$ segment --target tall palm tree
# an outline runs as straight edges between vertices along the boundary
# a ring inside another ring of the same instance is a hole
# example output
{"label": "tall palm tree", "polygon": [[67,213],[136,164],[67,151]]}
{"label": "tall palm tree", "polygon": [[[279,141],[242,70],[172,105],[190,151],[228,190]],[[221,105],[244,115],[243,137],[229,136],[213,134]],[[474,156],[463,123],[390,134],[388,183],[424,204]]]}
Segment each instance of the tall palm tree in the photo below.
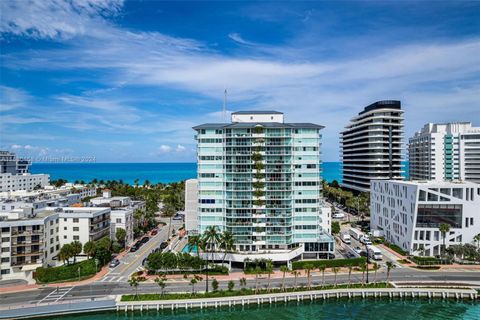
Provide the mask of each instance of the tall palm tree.
{"label": "tall palm tree", "polygon": [[297,287],[297,278],[299,274],[299,271],[295,270],[293,270],[290,272],[294,277],[294,288],[296,291]]}
{"label": "tall palm tree", "polygon": [[376,283],[377,276],[377,272],[380,268],[380,265],[378,263],[374,262],[373,265],[374,276],[374,280],[373,283]]}
{"label": "tall palm tree", "polygon": [[309,263],[304,266],[305,271],[307,276],[308,288],[311,289],[311,271],[315,268],[314,265]]}
{"label": "tall palm tree", "polygon": [[234,240],[233,236],[230,232],[226,231],[221,235],[220,244],[220,249],[221,247],[224,251],[224,254],[222,260],[222,265],[223,265],[227,254],[232,252],[234,248]]}
{"label": "tall palm tree", "polygon": [[350,265],[348,267],[348,283],[350,287],[351,281],[351,275],[353,267],[354,266]]}
{"label": "tall palm tree", "polygon": [[283,273],[282,282],[282,287],[281,287],[284,292],[285,290],[285,278],[286,272],[290,271],[289,270],[288,266],[284,265],[280,267],[280,271]]}
{"label": "tall palm tree", "polygon": [[188,236],[188,245],[189,245],[188,249],[189,253],[195,248],[197,248],[197,256],[200,257],[200,249],[202,242],[202,237],[199,235],[190,235],[192,236]]}
{"label": "tall palm tree", "polygon": [[325,284],[325,275],[326,265],[320,265],[318,268],[319,271],[322,272],[322,286],[326,285]]}
{"label": "tall palm tree", "polygon": [[387,272],[386,279],[386,283],[388,283],[391,270],[392,270],[397,267],[396,266],[393,262],[389,261],[386,262]]}
{"label": "tall palm tree", "polygon": [[257,267],[254,269],[255,277],[255,293],[259,292],[258,291],[258,279],[260,275],[262,272],[261,268],[259,266],[255,266]]}
{"label": "tall palm tree", "polygon": [[337,275],[340,270],[340,268],[338,267],[333,267],[332,270],[334,273],[334,285],[336,288],[337,284]]}
{"label": "tall palm tree", "polygon": [[205,241],[205,246],[208,252],[207,251],[206,268],[206,291],[208,294],[208,277],[209,257],[209,253],[213,254],[215,247],[219,242],[221,237],[219,230],[217,226],[210,226],[204,231],[203,238],[204,243]]}
{"label": "tall palm tree", "polygon": [[266,271],[268,275],[268,280],[267,289],[268,293],[270,290],[271,274],[273,271],[273,264],[272,260],[269,259],[265,261],[265,271]]}
{"label": "tall palm tree", "polygon": [[445,253],[446,245],[446,233],[450,231],[450,225],[446,223],[441,223],[439,226],[439,230],[442,234],[443,242],[442,257]]}
{"label": "tall palm tree", "polygon": [[169,218],[168,239],[171,235],[172,222],[172,219],[175,215],[177,211],[175,209],[173,205],[168,202],[166,203],[165,203],[163,208],[162,209],[162,215]]}

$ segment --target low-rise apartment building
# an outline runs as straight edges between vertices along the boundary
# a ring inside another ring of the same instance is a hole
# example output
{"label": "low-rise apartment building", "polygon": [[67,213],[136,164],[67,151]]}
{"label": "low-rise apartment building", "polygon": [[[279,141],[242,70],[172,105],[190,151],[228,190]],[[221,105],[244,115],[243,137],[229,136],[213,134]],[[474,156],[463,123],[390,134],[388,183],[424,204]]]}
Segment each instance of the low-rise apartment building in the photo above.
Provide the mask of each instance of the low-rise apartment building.
{"label": "low-rise apartment building", "polygon": [[385,240],[398,246],[411,254],[426,256],[436,256],[441,254],[444,241],[443,235],[438,228],[443,223],[448,224],[450,229],[445,236],[445,245],[474,243],[474,236],[480,233],[480,184],[468,182],[426,181],[412,181],[372,180],[371,185],[371,202],[370,206],[371,218],[371,230],[383,234]]}
{"label": "low-rise apartment building", "polygon": [[124,209],[115,209],[111,210],[110,231],[110,239],[116,239],[116,233],[118,229],[124,229],[126,232],[125,244],[127,247],[133,244],[134,240],[134,231],[133,229],[134,225],[133,208],[128,208]]}

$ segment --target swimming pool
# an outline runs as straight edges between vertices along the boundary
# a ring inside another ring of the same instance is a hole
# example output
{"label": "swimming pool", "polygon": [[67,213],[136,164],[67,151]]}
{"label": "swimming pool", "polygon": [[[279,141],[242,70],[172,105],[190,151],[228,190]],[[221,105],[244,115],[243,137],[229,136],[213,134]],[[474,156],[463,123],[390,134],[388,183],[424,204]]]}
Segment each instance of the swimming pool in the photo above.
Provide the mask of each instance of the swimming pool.
{"label": "swimming pool", "polygon": [[182,253],[197,253],[198,249],[197,246],[193,246],[191,250],[190,249],[190,245],[188,244],[182,249]]}

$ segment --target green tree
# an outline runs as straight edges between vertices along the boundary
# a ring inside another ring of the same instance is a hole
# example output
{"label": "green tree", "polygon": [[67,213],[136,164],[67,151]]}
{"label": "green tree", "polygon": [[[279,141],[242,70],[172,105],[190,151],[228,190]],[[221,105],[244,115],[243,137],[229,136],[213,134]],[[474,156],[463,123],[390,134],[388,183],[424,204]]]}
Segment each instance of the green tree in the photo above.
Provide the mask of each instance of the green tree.
{"label": "green tree", "polygon": [[129,285],[135,289],[135,295],[138,299],[138,286],[140,281],[139,281],[138,277],[134,276],[132,276],[128,281]]}
{"label": "green tree", "polygon": [[218,279],[213,278],[212,282],[211,285],[212,283],[212,288],[214,292],[218,291],[219,283],[217,280]]}
{"label": "green tree", "polygon": [[284,265],[283,264],[280,268],[280,270],[283,274],[282,279],[282,283],[281,288],[284,292],[285,290],[285,278],[286,274],[289,270],[288,266]]}
{"label": "green tree", "polygon": [[[213,254],[215,247],[219,242],[221,237],[217,226],[208,226],[203,235],[203,240],[205,244],[205,246],[210,253]],[[208,293],[208,279],[209,257],[209,253],[207,253],[206,266],[206,292]]]}
{"label": "green tree", "polygon": [[82,247],[83,247],[81,242],[79,241],[74,241],[71,243],[72,253],[72,254],[74,258],[74,263],[76,263],[76,258],[82,251]]}
{"label": "green tree", "polygon": [[351,284],[351,275],[353,268],[352,264],[351,266],[350,264],[348,267],[348,283],[350,287]]}
{"label": "green tree", "polygon": [[233,291],[235,285],[234,281],[230,280],[228,283],[228,291],[231,291],[229,292]]}
{"label": "green tree", "polygon": [[84,244],[83,249],[84,252],[87,256],[89,258],[93,257],[95,255],[96,247],[95,243],[93,241],[89,241]]}
{"label": "green tree", "polygon": [[322,286],[326,285],[325,284],[325,275],[326,265],[322,265],[324,264],[320,265],[319,264],[318,269],[322,274]]}
{"label": "green tree", "polygon": [[380,268],[380,265],[378,263],[374,262],[372,268],[374,272],[374,278],[373,283],[376,283],[377,276],[377,272]]}
{"label": "green tree", "polygon": [[117,241],[122,244],[123,247],[125,247],[126,233],[125,229],[121,228],[118,228],[116,231],[115,236]]}
{"label": "green tree", "polygon": [[259,277],[261,273],[262,275],[262,271],[260,267],[258,266],[256,266],[254,270],[255,278],[255,293],[258,293]]}
{"label": "green tree", "polygon": [[172,204],[167,202],[168,203],[164,203],[164,205],[162,209],[162,215],[165,217],[169,218],[168,239],[171,235],[172,220],[173,216],[175,216],[177,212]]}
{"label": "green tree", "polygon": [[389,281],[390,274],[391,270],[395,269],[396,267],[396,266],[393,262],[389,261],[387,261],[386,264],[387,270],[386,279],[386,283],[390,282]]}
{"label": "green tree", "polygon": [[239,283],[242,291],[243,290],[244,290],[247,284],[247,282],[246,278],[243,277],[239,279]]}
{"label": "green tree", "polygon": [[166,286],[166,284],[167,278],[164,276],[160,276],[156,278],[155,281],[157,284],[161,289],[161,296],[165,295],[164,294],[164,290]]}
{"label": "green tree", "polygon": [[290,273],[294,276],[294,290],[298,289],[297,288],[297,280],[299,273],[300,272],[296,270],[292,270]]}
{"label": "green tree", "polygon": [[234,240],[233,236],[230,232],[226,231],[221,234],[220,241],[220,248],[224,250],[224,254],[222,259],[222,263],[223,265],[227,254],[233,252],[234,246]]}
{"label": "green tree", "polygon": [[67,262],[67,264],[69,264],[69,260],[72,256],[73,258],[73,249],[72,245],[67,243],[62,246],[59,253],[60,259]]}
{"label": "green tree", "polygon": [[331,229],[332,235],[337,235],[339,234],[341,229],[340,224],[338,221],[332,221],[331,225]]}
{"label": "green tree", "polygon": [[439,231],[441,232],[443,240],[442,256],[444,256],[446,247],[446,235],[450,230],[450,225],[446,223],[441,223],[439,226]]}
{"label": "green tree", "polygon": [[198,258],[200,255],[200,248],[202,245],[202,237],[199,235],[189,235],[188,238],[188,245],[189,245],[188,249],[189,253],[195,248],[196,248]]}
{"label": "green tree", "polygon": [[307,265],[306,263],[304,267],[307,278],[308,288],[311,289],[311,271],[315,268],[313,264],[308,263]]}
{"label": "green tree", "polygon": [[332,270],[334,274],[334,287],[338,286],[337,285],[337,275],[340,270],[340,268],[338,267],[333,267]]}
{"label": "green tree", "polygon": [[475,241],[477,245],[477,249],[480,249],[480,233],[474,236],[474,241]]}
{"label": "green tree", "polygon": [[197,282],[198,282],[196,278],[195,277],[191,279],[190,282],[190,283],[192,287],[192,295],[196,294],[195,293],[194,287]]}
{"label": "green tree", "polygon": [[272,271],[273,273],[273,264],[272,260],[269,259],[265,261],[265,273],[266,271],[268,275],[268,279],[267,290],[269,292],[270,291],[271,275]]}

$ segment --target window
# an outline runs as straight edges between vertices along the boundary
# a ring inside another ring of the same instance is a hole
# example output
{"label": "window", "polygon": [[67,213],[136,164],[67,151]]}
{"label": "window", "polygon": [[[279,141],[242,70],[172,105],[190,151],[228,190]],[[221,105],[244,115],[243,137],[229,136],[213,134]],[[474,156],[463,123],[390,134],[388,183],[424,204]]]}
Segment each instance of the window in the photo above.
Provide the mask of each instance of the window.
{"label": "window", "polygon": [[9,274],[10,273],[10,269],[2,269],[0,272],[2,275]]}
{"label": "window", "polygon": [[66,239],[67,239],[67,235],[64,235],[63,238]]}
{"label": "window", "polygon": [[75,241],[79,240],[79,236],[78,235],[74,235],[73,238],[74,242]]}
{"label": "window", "polygon": [[10,240],[10,238],[8,237],[2,237],[1,240],[3,242],[9,242]]}
{"label": "window", "polygon": [[10,259],[9,257],[4,257],[2,258],[1,259],[1,263],[7,263],[11,260]]}
{"label": "window", "polygon": [[79,231],[79,227],[73,227],[73,231]]}
{"label": "window", "polygon": [[10,248],[7,247],[3,247],[1,250],[1,252],[10,252]]}
{"label": "window", "polygon": [[122,219],[120,218],[116,218],[116,223],[122,223]]}
{"label": "window", "polygon": [[438,228],[441,223],[449,224],[451,228],[462,228],[462,205],[440,204],[426,204],[428,205],[419,204],[418,207],[416,226],[419,227]]}

